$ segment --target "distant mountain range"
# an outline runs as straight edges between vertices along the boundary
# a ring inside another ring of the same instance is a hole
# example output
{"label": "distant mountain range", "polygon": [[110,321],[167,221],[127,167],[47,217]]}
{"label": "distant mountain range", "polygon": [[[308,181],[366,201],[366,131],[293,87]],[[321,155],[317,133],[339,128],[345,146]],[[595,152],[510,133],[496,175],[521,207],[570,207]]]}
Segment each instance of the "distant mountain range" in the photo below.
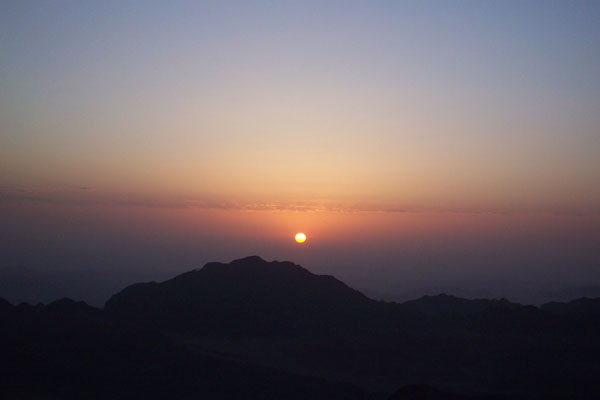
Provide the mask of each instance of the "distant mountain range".
{"label": "distant mountain range", "polygon": [[468,300],[448,295],[428,296],[401,304],[372,300],[331,276],[320,276],[290,262],[269,262],[255,255],[226,264],[211,263],[166,281],[134,284],[113,295],[101,310],[66,299],[44,306],[14,305],[0,301],[2,370],[1,394],[22,398],[144,398],[369,399],[526,399],[600,399],[600,299],[581,299],[567,303],[549,303],[540,307],[526,306],[503,300]]}
{"label": "distant mountain range", "polygon": [[[0,296],[14,303],[27,302],[31,304],[51,302],[58,298],[65,297],[82,300],[96,307],[102,307],[107,299],[114,293],[132,282],[156,280],[161,281],[187,270],[174,266],[168,269],[145,265],[131,266],[115,266],[108,268],[103,265],[91,265],[87,268],[57,265],[1,264],[0,269]],[[484,299],[505,298],[512,302],[539,305],[549,302],[566,302],[584,297],[592,298],[600,297],[600,286],[591,283],[586,286],[569,286],[564,283],[551,283],[512,281],[454,282],[436,283],[432,280],[423,280],[405,279],[397,276],[384,281],[372,282],[368,285],[357,277],[354,277],[354,288],[373,299],[391,302],[404,302],[427,296],[446,294],[467,299]]]}
{"label": "distant mountain range", "polygon": [[405,302],[425,296],[434,296],[440,294],[446,294],[466,299],[486,299],[505,298],[515,303],[540,305],[550,302],[567,302],[584,297],[593,298],[600,297],[600,286],[578,286],[566,287],[557,283],[552,284],[535,282],[480,282],[476,284],[465,283],[452,285],[433,285],[423,281],[416,282],[408,281],[401,284],[390,283],[387,289],[360,288],[361,292],[372,298],[386,301]]}

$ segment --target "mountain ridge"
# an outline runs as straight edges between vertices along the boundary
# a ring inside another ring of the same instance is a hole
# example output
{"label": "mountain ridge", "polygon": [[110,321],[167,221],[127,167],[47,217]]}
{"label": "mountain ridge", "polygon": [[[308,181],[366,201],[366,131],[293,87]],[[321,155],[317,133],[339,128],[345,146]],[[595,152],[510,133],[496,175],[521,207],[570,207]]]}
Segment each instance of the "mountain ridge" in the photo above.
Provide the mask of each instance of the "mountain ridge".
{"label": "mountain ridge", "polygon": [[[267,333],[293,335],[298,331],[312,329],[317,324],[341,323],[345,314],[354,312],[354,308],[370,308],[374,301],[329,275],[316,275],[291,262],[267,262],[256,255],[232,261],[228,264],[209,262],[203,268],[187,272],[160,283],[153,282],[131,285],[111,297],[105,304],[105,309],[117,317],[124,315],[129,319],[132,315],[139,320],[150,312],[154,312],[153,323],[177,325],[190,330],[216,334],[234,334],[238,331],[251,329],[260,334]],[[291,313],[301,314],[307,318],[293,320],[285,316]],[[240,319],[238,326],[233,326],[232,319]],[[172,317],[175,313],[181,315],[175,323]],[[310,317],[321,316],[316,321]],[[226,314],[227,318],[219,317]]]}
{"label": "mountain ridge", "polygon": [[389,303],[371,299],[331,276],[317,275],[292,262],[268,262],[256,255],[224,263],[208,263],[204,267],[183,273],[165,281],[133,284],[114,294],[102,309],[95,309],[75,301],[62,299],[45,306],[12,306],[0,300],[0,313],[17,309],[30,316],[41,309],[67,326],[70,318],[82,318],[91,327],[104,317],[113,325],[135,330],[155,331],[194,353],[278,369],[285,373],[351,383],[368,392],[395,392],[401,387],[421,384],[425,394],[456,393],[453,398],[477,398],[492,393],[505,393],[530,399],[557,399],[569,396],[582,399],[595,399],[600,393],[600,299],[582,299],[568,303],[549,304],[539,307],[512,303],[504,299],[467,300],[448,295],[428,296],[404,303]]}

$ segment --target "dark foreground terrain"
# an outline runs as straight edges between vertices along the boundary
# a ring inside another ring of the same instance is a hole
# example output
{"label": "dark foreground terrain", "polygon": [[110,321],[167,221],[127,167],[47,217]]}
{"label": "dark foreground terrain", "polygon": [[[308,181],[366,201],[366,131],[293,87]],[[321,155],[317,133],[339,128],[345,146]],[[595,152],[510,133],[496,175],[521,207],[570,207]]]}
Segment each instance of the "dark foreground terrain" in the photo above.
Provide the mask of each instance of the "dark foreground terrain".
{"label": "dark foreground terrain", "polygon": [[13,305],[0,299],[0,399],[127,399],[131,398],[208,399],[595,399],[600,398],[600,299],[582,299],[567,303],[548,303],[541,307],[525,306],[502,300],[467,300],[445,295],[425,297],[401,304],[373,301],[330,276],[318,276],[291,262],[266,262],[258,257],[250,257],[227,264],[213,263],[161,283],[143,283],[130,286],[110,298],[102,310],[66,298],[47,305]]}

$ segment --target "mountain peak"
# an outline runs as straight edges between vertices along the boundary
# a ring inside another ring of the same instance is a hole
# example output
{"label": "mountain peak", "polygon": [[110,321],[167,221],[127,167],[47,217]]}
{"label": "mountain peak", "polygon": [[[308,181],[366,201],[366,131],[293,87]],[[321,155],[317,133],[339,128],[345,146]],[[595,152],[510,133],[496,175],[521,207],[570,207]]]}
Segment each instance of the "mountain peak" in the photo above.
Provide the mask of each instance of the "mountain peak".
{"label": "mountain peak", "polygon": [[[253,255],[243,258],[234,260],[229,263],[209,262],[201,270],[192,271],[200,276],[208,274],[214,275],[227,276],[231,279],[253,276],[255,278],[262,277],[266,279],[273,279],[286,277],[290,278],[299,276],[314,275],[302,267],[289,261],[267,261],[258,256]],[[180,279],[190,273],[185,273],[173,279]]]}
{"label": "mountain peak", "polygon": [[247,264],[262,263],[266,263],[267,261],[257,255],[252,255],[239,259],[234,260],[230,263],[233,264]]}
{"label": "mountain peak", "polygon": [[364,308],[369,307],[373,301],[331,276],[314,274],[302,267],[289,261],[266,261],[257,256],[250,256],[227,263],[210,262],[201,269],[188,272],[161,283],[144,283],[132,285],[112,297],[106,304],[106,309],[111,313],[166,326],[177,326],[183,329],[210,334],[241,334],[250,330],[270,334],[294,334],[299,331],[325,327],[338,329],[337,323]]}

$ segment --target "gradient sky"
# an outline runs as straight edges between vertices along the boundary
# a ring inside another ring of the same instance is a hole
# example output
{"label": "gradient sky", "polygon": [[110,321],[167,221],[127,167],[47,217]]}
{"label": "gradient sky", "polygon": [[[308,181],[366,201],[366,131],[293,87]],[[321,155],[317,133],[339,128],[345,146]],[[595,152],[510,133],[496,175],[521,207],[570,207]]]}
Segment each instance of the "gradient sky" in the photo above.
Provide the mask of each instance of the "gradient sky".
{"label": "gradient sky", "polygon": [[[28,265],[40,269],[63,267],[72,270],[136,270],[130,277],[151,279],[213,260],[225,261],[250,254],[296,261],[317,272],[332,273],[359,287],[391,291],[385,284],[411,281],[444,284],[489,280],[600,284],[600,3],[591,1],[385,1],[295,2],[1,1],[0,14],[0,266]],[[302,248],[291,241],[295,232],[303,230],[310,238]]]}

